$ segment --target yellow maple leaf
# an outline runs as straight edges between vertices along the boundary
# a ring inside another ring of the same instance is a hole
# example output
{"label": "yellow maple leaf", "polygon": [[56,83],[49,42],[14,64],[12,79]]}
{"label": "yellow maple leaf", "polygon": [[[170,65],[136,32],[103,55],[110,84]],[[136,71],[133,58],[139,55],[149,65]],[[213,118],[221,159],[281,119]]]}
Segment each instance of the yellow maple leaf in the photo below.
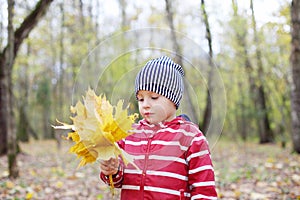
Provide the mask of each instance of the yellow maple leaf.
{"label": "yellow maple leaf", "polygon": [[32,192],[28,192],[25,197],[26,200],[32,199],[33,195],[33,193]]}
{"label": "yellow maple leaf", "polygon": [[108,160],[109,158],[121,156],[125,164],[129,163],[133,163],[133,157],[126,153],[126,152],[119,148],[116,142],[128,136],[134,122],[138,115],[136,114],[128,115],[127,108],[123,110],[123,100],[119,101],[116,106],[112,106],[106,98],[105,95],[99,95],[98,97],[92,89],[88,89],[84,98],[83,96],[83,103],[78,101],[75,106],[71,106],[70,111],[76,116],[70,117],[73,123],[72,125],[57,121],[63,126],[52,126],[56,129],[71,129],[74,131],[69,133],[67,139],[70,139],[76,143],[71,147],[69,151],[76,154],[81,160],[78,167],[94,162],[98,159]]}
{"label": "yellow maple leaf", "polygon": [[[83,97],[83,103],[78,101],[75,106],[71,106],[70,110],[74,117],[70,117],[74,124],[68,124],[57,121],[63,126],[52,126],[56,129],[71,129],[74,131],[69,133],[66,139],[70,139],[76,143],[68,150],[72,153],[75,153],[81,160],[77,167],[83,166],[89,163],[92,163],[99,159],[107,160],[113,157],[121,156],[125,164],[132,163],[136,168],[136,166],[133,162],[133,157],[121,149],[116,143],[118,141],[128,136],[132,127],[132,125],[138,116],[138,114],[128,115],[127,108],[123,110],[123,100],[119,101],[116,106],[112,106],[106,98],[105,95],[101,95],[97,96],[93,90],[89,89],[88,90],[85,97]],[[113,187],[112,175],[109,177],[111,189],[113,194]]]}

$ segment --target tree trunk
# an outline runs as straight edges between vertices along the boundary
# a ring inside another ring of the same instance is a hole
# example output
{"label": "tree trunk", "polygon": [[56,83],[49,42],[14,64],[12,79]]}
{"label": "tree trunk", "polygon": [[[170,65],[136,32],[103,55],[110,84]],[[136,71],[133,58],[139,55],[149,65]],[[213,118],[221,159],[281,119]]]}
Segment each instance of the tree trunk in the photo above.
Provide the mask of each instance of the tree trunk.
{"label": "tree trunk", "polygon": [[0,28],[0,44],[3,44],[4,38],[4,34],[2,33],[4,33],[3,29],[4,31],[4,26],[3,22],[5,18],[4,15],[4,14],[2,11],[0,14],[0,21],[1,19]]}
{"label": "tree trunk", "polygon": [[[29,64],[27,59],[26,62],[20,71],[19,76],[20,81],[19,86],[19,90],[22,97],[18,99],[19,103],[18,102],[19,118],[17,130],[17,137],[18,141],[27,142],[29,141],[29,134],[30,124],[28,118],[27,120],[27,116],[28,98],[28,72]],[[30,47],[30,43],[28,42],[26,43],[27,47],[27,51],[26,54],[29,58],[29,56],[31,52]]]}
{"label": "tree trunk", "polygon": [[[64,42],[65,36],[64,32],[65,26],[65,22],[64,5],[64,1],[62,1],[59,6],[60,7],[61,15],[61,25],[60,30],[59,51],[59,69],[58,95],[58,108],[57,113],[63,113],[64,101],[64,82],[65,76],[64,63],[65,51]],[[45,121],[44,123],[49,123]],[[44,133],[47,134],[47,132]],[[46,129],[45,131],[47,131]]]}
{"label": "tree trunk", "polygon": [[50,93],[51,95],[50,86],[50,79],[49,81],[48,77],[43,77],[38,84],[37,97],[36,95],[37,101],[37,102],[41,107],[42,127],[43,134],[43,138],[48,139],[53,139],[54,137],[50,129],[49,122],[49,118],[50,114],[49,113],[51,109],[51,98]]}
{"label": "tree trunk", "polygon": [[274,136],[273,132],[270,127],[270,123],[267,111],[266,100],[264,89],[264,88],[261,84],[258,89],[257,104],[258,102],[258,112],[262,112],[259,115],[259,130],[260,130],[259,134],[260,138],[260,142],[261,144],[266,143],[274,142]]}
{"label": "tree trunk", "polygon": [[238,106],[240,111],[236,116],[237,129],[240,133],[242,140],[245,141],[247,140],[248,133],[247,130],[247,121],[245,112],[246,110],[245,100],[245,96],[243,92],[242,83],[239,82],[238,85],[238,87],[240,95],[240,100]]}
{"label": "tree trunk", "polygon": [[6,52],[5,50],[5,52],[1,54],[0,61],[0,68],[1,66],[0,73],[0,155],[5,155],[7,152],[7,123],[8,109],[7,111],[8,105],[8,82],[7,77],[5,64],[6,62],[6,57],[8,56],[4,55]]}
{"label": "tree trunk", "polygon": [[182,66],[182,60],[180,56],[181,54],[182,56],[181,52],[177,39],[175,31],[174,24],[172,8],[172,4],[170,0],[165,0],[166,5],[167,19],[169,26],[169,27],[171,30],[171,39],[173,43],[173,50],[175,51],[176,55],[175,61]]}
{"label": "tree trunk", "polygon": [[253,6],[253,2],[254,1],[250,0],[250,6],[252,14],[252,20],[254,37],[254,41],[256,45],[256,57],[258,69],[258,77],[259,85],[256,92],[256,97],[257,111],[259,114],[259,129],[260,143],[265,143],[274,142],[274,136],[273,132],[270,127],[270,123],[267,111],[267,107],[265,91],[263,83],[263,68],[261,52],[259,39],[256,26],[256,22],[254,12]]}
{"label": "tree trunk", "polygon": [[13,62],[14,64],[14,37],[13,18],[13,14],[14,0],[9,0],[8,3],[8,44],[6,54],[6,58],[5,68],[6,78],[5,80],[7,84],[6,90],[8,91],[5,96],[7,105],[6,115],[7,119],[5,126],[6,126],[7,136],[7,150],[8,162],[9,176],[10,178],[14,178],[18,177],[19,173],[18,167],[17,164],[17,141],[14,123],[13,107],[12,82],[12,75],[11,77]]}
{"label": "tree trunk", "polygon": [[[167,19],[169,26],[171,30],[171,37],[173,44],[173,49],[175,53],[175,62],[176,62],[183,67],[182,59],[182,55],[177,39],[174,26],[172,8],[171,1],[169,0],[165,0],[166,5]],[[196,109],[194,108],[193,103],[191,100],[191,95],[188,87],[185,87],[185,93],[188,97],[186,98],[188,106],[187,109],[188,109],[188,113],[191,115],[192,121],[199,123],[199,120],[195,112]],[[188,86],[186,79],[184,79],[184,82],[185,86]]]}
{"label": "tree trunk", "polygon": [[[42,18],[49,6],[53,0],[40,0],[36,5],[35,9],[27,16],[21,24],[19,28],[14,32],[13,51],[12,57],[12,61],[9,60],[9,48],[13,45],[8,44],[3,50],[0,55],[0,128],[0,154],[7,153],[7,136],[10,130],[7,126],[8,122],[7,120],[11,118],[9,108],[10,105],[9,102],[11,98],[10,96],[12,93],[12,88],[9,88],[9,82],[11,79],[11,73],[14,61],[20,46],[25,38],[27,38],[32,29],[37,25],[38,21]],[[7,1],[9,5],[12,1]],[[7,66],[7,63],[11,63],[11,65]]]}
{"label": "tree trunk", "polygon": [[19,107],[19,118],[17,130],[17,137],[18,141],[27,142],[29,142],[29,127],[27,123],[24,122],[27,121],[26,111],[25,110],[26,108],[25,103],[21,102],[21,105]]}
{"label": "tree trunk", "polygon": [[37,134],[32,127],[30,121],[28,120],[28,116],[26,110],[27,105],[22,104],[19,109],[19,115],[18,132],[17,137],[18,141],[27,142],[29,141],[29,137],[30,135],[35,139],[37,140],[38,139],[38,135]]}
{"label": "tree trunk", "polygon": [[212,44],[212,40],[209,23],[208,18],[205,7],[205,1],[203,0],[201,0],[201,9],[205,25],[206,29],[206,38],[208,43],[210,60],[209,64],[208,79],[208,87],[206,93],[206,105],[204,113],[202,125],[200,126],[205,136],[208,130],[212,114],[211,96],[209,95],[213,93],[213,88],[211,85],[212,79],[213,81],[213,76],[214,76],[212,68],[213,66],[212,60],[213,56]]}
{"label": "tree trunk", "polygon": [[293,0],[291,6],[291,14],[292,30],[291,32],[292,36],[291,51],[291,55],[290,59],[292,68],[292,74],[293,82],[292,80],[291,101],[291,106],[292,128],[292,134],[293,150],[299,154],[300,154],[300,77],[300,44],[299,46],[300,40],[300,0]]}
{"label": "tree trunk", "polygon": [[80,16],[79,15],[80,19],[79,19],[81,23],[82,28],[83,27],[85,27],[85,20],[83,10],[83,1],[81,0],[79,0],[79,4]]}
{"label": "tree trunk", "polygon": [[[54,88],[55,92],[58,98],[56,104],[59,106],[56,106],[54,111],[55,115],[59,114],[64,113],[64,87],[65,81],[64,83],[65,75],[64,63],[65,53],[65,48],[64,44],[65,36],[65,4],[63,0],[59,5],[60,12],[61,16],[60,21],[60,25],[59,48],[59,73],[57,87]],[[47,113],[47,110],[45,110],[45,107],[49,107],[51,105],[45,105],[41,102],[42,107],[43,111],[43,137],[46,138],[50,139],[54,138],[56,141],[58,149],[60,149],[61,145],[61,141],[58,132],[49,129],[49,124],[51,113]],[[81,0],[79,0],[79,6],[80,14],[81,14],[78,19],[83,26],[84,24],[84,20],[82,15],[83,13],[83,4]],[[51,88],[51,84],[48,85],[46,78],[44,81],[43,79],[44,87],[43,89]],[[75,0],[72,5],[72,9],[76,10],[75,4]],[[54,53],[56,50],[54,45],[52,49]],[[44,95],[48,96],[48,92],[47,95],[44,90],[43,95]],[[73,44],[74,40],[71,40],[72,44]],[[50,94],[49,97],[45,97],[50,99]],[[47,90],[45,91],[49,92],[51,91]]]}
{"label": "tree trunk", "polygon": [[127,19],[127,15],[126,10],[127,4],[126,0],[118,0],[119,2],[119,6],[120,6],[122,19],[121,24],[122,27],[120,28],[124,31],[125,31],[129,29],[129,23]]}
{"label": "tree trunk", "polygon": [[[248,75],[248,80],[250,89],[250,93],[249,96],[250,96],[253,103],[253,108],[255,105],[255,100],[253,95],[255,92],[255,83],[253,75],[253,68],[251,64],[248,51],[247,36],[247,28],[245,28],[241,31],[235,30],[235,39],[237,42],[239,47],[241,47],[241,51],[236,53],[236,56],[241,55],[242,55],[243,59],[242,62]],[[239,111],[236,117],[237,125],[237,130],[239,130],[241,136],[244,141],[246,140],[248,136],[248,132],[246,124],[246,120],[247,121],[245,112],[247,108],[247,105],[245,105],[244,89],[242,87],[242,82],[238,82],[238,87],[241,94],[241,99],[239,105]],[[232,0],[232,6],[234,18],[237,20],[239,16],[238,15],[238,6],[236,1]],[[243,22],[237,21],[238,26],[240,29],[239,25],[244,23]]]}

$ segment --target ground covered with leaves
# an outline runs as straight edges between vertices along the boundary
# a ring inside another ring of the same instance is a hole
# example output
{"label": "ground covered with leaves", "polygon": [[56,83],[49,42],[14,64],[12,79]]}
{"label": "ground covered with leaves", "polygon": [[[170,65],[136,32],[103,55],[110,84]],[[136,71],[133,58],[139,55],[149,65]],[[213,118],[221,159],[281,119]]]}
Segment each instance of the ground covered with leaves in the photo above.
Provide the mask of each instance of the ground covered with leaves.
{"label": "ground covered with leaves", "polygon": [[[63,141],[61,149],[58,149],[55,141],[32,141],[29,143],[20,144],[23,153],[18,156],[18,163],[20,170],[20,177],[15,180],[8,179],[7,160],[5,156],[0,158],[0,199],[57,199],[62,200],[89,199],[102,200],[119,199],[119,191],[117,188],[112,198],[109,188],[99,181],[99,164],[97,163],[77,169],[79,161],[74,154],[68,153],[68,149],[72,144],[67,141]],[[215,169],[219,199],[236,199],[263,200],[268,199],[272,200],[293,199],[300,200],[300,156],[295,154],[291,154],[291,148],[282,149],[279,145],[273,144],[263,145],[259,145],[253,142],[236,142],[220,140],[211,147]]]}
{"label": "ground covered with leaves", "polygon": [[291,147],[283,149],[278,145],[274,144],[257,145],[257,143],[243,142],[228,142],[220,141],[212,149],[213,158],[215,165],[218,193],[220,199],[238,199],[261,200],[300,200],[300,155],[295,154],[291,154]]}

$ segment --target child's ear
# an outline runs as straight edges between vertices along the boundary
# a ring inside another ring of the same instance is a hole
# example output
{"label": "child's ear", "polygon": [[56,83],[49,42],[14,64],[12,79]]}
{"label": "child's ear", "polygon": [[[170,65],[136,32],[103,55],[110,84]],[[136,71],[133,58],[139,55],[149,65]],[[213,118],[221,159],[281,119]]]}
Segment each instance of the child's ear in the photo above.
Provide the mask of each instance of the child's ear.
{"label": "child's ear", "polygon": [[173,103],[175,109],[177,110],[178,109],[175,103]]}

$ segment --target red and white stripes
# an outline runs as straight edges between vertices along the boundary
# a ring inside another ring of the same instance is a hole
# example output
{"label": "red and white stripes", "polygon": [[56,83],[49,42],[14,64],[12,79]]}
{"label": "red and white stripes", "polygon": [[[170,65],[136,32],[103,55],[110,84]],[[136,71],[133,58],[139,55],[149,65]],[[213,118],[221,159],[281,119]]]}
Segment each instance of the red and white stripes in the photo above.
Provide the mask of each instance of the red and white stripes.
{"label": "red and white stripes", "polygon": [[[135,163],[140,169],[136,169],[133,165],[124,166],[124,170],[122,175],[118,177],[123,183],[119,185],[122,188],[121,199],[173,199],[209,199],[218,199],[215,188],[214,173],[207,141],[206,139],[196,126],[192,123],[181,120],[181,118],[176,118],[175,120],[165,123],[161,127],[149,126],[145,121],[141,121],[135,128],[137,129],[136,133],[119,142],[120,147],[130,154],[135,156]],[[114,181],[119,182],[116,179]]]}

